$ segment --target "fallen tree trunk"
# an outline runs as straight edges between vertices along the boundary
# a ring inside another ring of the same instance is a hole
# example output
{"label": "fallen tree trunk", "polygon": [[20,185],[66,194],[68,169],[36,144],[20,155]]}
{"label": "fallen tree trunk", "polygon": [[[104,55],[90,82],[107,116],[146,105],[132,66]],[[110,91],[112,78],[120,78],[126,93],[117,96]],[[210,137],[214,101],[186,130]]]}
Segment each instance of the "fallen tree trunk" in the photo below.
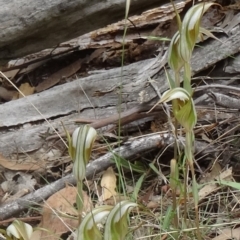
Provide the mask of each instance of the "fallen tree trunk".
{"label": "fallen tree trunk", "polygon": [[[73,120],[80,118],[100,119],[116,113],[119,109],[119,94],[122,94],[122,112],[140,104],[140,99],[143,103],[156,98],[157,94],[149,82],[150,78],[155,80],[156,87],[162,92],[166,90],[168,86],[165,77],[165,73],[162,68],[166,62],[166,57],[161,57],[132,64],[123,68],[118,68],[96,72],[88,77],[78,79],[72,82],[57,86],[46,91],[0,105],[0,113],[1,117],[0,122],[1,132],[0,139],[1,143],[0,147],[0,151],[4,156],[13,160],[25,161],[27,159],[33,159],[37,161],[41,159],[46,161],[50,158],[48,154],[53,142],[47,141],[45,135],[54,132],[50,130],[51,126],[45,122],[44,118],[49,119],[52,126],[62,132],[61,120],[69,131],[77,127]],[[210,67],[230,55],[233,55],[239,51],[240,45],[240,33],[238,32],[228,38],[224,36],[220,39],[224,42],[214,40],[210,40],[203,48],[197,48],[194,52],[192,62],[192,69],[194,74]],[[62,150],[54,150],[55,158],[61,156]],[[34,109],[33,104],[43,114],[41,115]],[[120,86],[122,87],[121,92],[118,91]],[[213,119],[217,116],[212,115]],[[211,121],[210,118],[205,120]]]}
{"label": "fallen tree trunk", "polygon": [[[72,1],[65,0],[43,1],[35,1],[30,4],[28,0],[5,1],[1,0],[0,19],[1,26],[0,39],[0,59],[2,62],[10,60],[57,45],[58,44],[107,25],[108,24],[124,19],[126,0],[102,1],[97,0],[91,1],[80,0]],[[153,7],[159,6],[159,0],[153,0],[147,1],[143,0],[139,0],[135,1],[131,1],[130,14],[137,14]],[[168,1],[164,1],[160,4],[163,4]]]}

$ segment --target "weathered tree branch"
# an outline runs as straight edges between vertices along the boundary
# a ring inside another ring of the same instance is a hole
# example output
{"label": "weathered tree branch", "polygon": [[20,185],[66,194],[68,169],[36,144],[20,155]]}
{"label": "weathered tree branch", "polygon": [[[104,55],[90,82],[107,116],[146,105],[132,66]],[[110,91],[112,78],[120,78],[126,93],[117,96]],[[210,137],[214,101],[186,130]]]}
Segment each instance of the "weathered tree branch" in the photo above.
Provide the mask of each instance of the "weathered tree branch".
{"label": "weathered tree branch", "polygon": [[[25,158],[28,153],[32,160],[45,159],[47,154],[43,155],[41,147],[48,143],[39,135],[48,131],[49,125],[45,123],[42,124],[44,120],[29,102],[33,103],[45,117],[49,119],[54,118],[55,120],[51,122],[55,128],[62,129],[60,121],[61,119],[69,130],[74,129],[76,126],[72,120],[83,117],[98,119],[114,114],[119,109],[118,90],[119,84],[121,82],[123,98],[122,111],[125,111],[135,105],[139,104],[140,93],[147,97],[147,101],[157,96],[156,93],[148,82],[149,77],[154,79],[161,93],[168,88],[164,72],[159,72],[165,60],[156,58],[135,63],[125,67],[123,69],[117,68],[105,71],[98,72],[88,77],[84,78],[52,88],[46,91],[0,105],[0,113],[1,117],[0,121],[1,133],[0,139],[1,143],[0,148],[0,152],[6,157],[10,157],[15,160],[21,157],[19,153]],[[204,48],[197,48],[194,52],[192,60],[192,71],[196,73],[208,68],[230,55],[233,55],[239,51],[240,45],[240,33],[238,32],[227,39],[224,35],[221,39],[224,43],[214,40],[209,40],[207,44]],[[91,104],[82,91],[84,90],[91,102]],[[25,123],[32,123],[26,127],[21,128]],[[5,131],[10,128],[16,129],[14,131]],[[100,92],[100,96],[95,94]],[[60,117],[67,116],[64,118]]]}
{"label": "weathered tree branch", "polygon": [[[64,0],[40,1],[34,1],[30,3],[28,0],[21,0],[7,1],[1,0],[0,19],[1,26],[0,39],[0,60],[5,61],[13,59],[54,46],[60,43],[89,32],[96,29],[100,28],[124,18],[126,1],[122,0],[104,1],[106,0],[91,0],[93,1],[77,0],[72,1]],[[158,6],[160,4],[158,0],[151,0],[147,1],[143,0],[137,0],[135,1],[131,1],[130,15],[140,13],[150,8]],[[161,1],[162,5],[168,1]]]}

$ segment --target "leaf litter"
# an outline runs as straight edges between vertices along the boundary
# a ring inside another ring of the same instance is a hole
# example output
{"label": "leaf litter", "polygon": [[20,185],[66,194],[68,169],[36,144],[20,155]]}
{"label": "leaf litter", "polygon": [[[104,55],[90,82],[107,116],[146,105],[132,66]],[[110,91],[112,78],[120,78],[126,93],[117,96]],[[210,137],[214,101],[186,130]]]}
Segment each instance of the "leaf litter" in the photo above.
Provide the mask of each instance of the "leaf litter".
{"label": "leaf litter", "polygon": [[[68,225],[74,229],[77,225],[76,221],[64,219],[65,225],[61,219],[63,213],[76,217],[76,212],[73,207],[76,199],[76,188],[68,186],[61,191],[53,195],[48,199],[44,205],[42,213],[42,221],[39,226],[49,229],[52,232],[44,233],[39,237],[48,237],[48,239],[58,239],[61,234],[69,230]],[[205,183],[204,187],[199,189],[200,200],[203,202],[201,206],[204,212],[208,200],[213,206],[218,201],[224,204],[224,200],[233,198],[231,192],[227,195],[228,191],[227,182],[221,181],[223,180],[227,181],[225,174],[232,179],[232,174],[231,169],[223,169],[215,164],[209,173],[210,178],[201,180]],[[156,177],[148,175],[142,187],[143,189],[139,194],[139,198],[144,197],[152,214],[159,214],[158,209],[161,206],[165,207],[169,204],[171,196],[169,186],[165,185],[158,184]],[[73,75],[82,68],[82,64],[81,59],[63,68],[59,69],[44,80],[33,87],[28,83],[21,83],[20,87],[26,95],[35,93],[33,91],[39,92],[54,86],[63,80],[61,78],[67,78]],[[105,202],[112,197],[114,199],[119,193],[116,192],[117,186],[119,180],[111,167],[105,171],[101,177],[101,184],[95,184],[102,187],[102,192],[98,200],[100,202]],[[3,167],[15,171],[35,171],[42,166],[35,163],[24,163],[12,162],[2,157],[0,163]],[[216,131],[224,132],[225,124],[219,125],[207,132],[201,138],[209,143],[216,142]],[[239,229],[226,228],[218,232],[219,236],[212,239],[225,239],[230,237],[239,237]],[[168,162],[171,155],[168,150],[164,156],[164,161],[158,163],[164,175],[169,176]],[[143,162],[147,168],[147,163],[153,159],[155,152],[153,151],[136,160],[137,164],[141,165]],[[88,60],[88,63],[95,60],[99,57],[98,62],[104,62],[106,54],[106,48],[104,51],[98,50],[96,59],[94,56]],[[227,211],[231,211],[232,205],[228,204],[225,209],[218,209],[219,213],[226,217]],[[20,77],[19,72],[19,68],[8,75],[16,79]],[[91,200],[89,193],[85,193],[86,202]],[[210,166],[205,166],[207,161],[200,160],[203,162],[203,171]],[[132,177],[127,168],[126,178],[127,176],[129,181]],[[233,22],[235,27],[239,22],[236,17]],[[53,217],[55,209],[60,215]],[[93,34],[92,38],[96,39],[101,37]],[[90,207],[86,205],[84,209],[89,211]],[[208,214],[212,214],[217,211],[211,210]],[[152,185],[150,189],[146,190],[150,183]],[[216,193],[220,196],[215,200]],[[134,180],[130,185],[135,186]],[[54,234],[52,238],[47,234]],[[10,192],[14,190],[9,188],[10,189],[6,190]],[[154,126],[154,132],[158,130]],[[56,171],[62,171],[59,167]],[[219,141],[220,145],[224,143]],[[28,177],[31,179],[31,173]],[[136,179],[140,176],[137,174]],[[49,228],[50,224],[53,228]],[[211,221],[214,222],[214,217]],[[224,183],[222,186],[220,182]],[[238,198],[240,196],[234,195]],[[160,124],[163,129],[164,127]],[[54,219],[54,221],[49,221]],[[113,31],[114,29],[109,30]]]}

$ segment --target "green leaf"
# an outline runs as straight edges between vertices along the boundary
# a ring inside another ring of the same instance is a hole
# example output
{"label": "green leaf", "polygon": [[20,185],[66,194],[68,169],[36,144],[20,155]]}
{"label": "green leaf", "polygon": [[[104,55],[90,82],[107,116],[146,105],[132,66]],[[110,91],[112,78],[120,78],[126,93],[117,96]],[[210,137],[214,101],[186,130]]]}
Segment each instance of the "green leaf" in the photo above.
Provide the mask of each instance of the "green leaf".
{"label": "green leaf", "polygon": [[199,199],[198,188],[198,184],[197,184],[195,176],[193,178],[193,184],[192,182],[193,185],[192,186],[193,196],[195,208],[199,207],[198,206]]}
{"label": "green leaf", "polygon": [[105,226],[104,236],[104,240],[124,240],[126,235],[128,231],[128,222],[127,218],[129,210],[137,206],[137,204],[127,200],[126,201],[122,201],[117,204],[116,205],[112,210],[108,216]]}
{"label": "green leaf", "polygon": [[77,191],[76,202],[77,208],[80,214],[82,213],[83,208],[84,204],[83,191],[83,182],[81,181],[77,181]]}
{"label": "green leaf", "polygon": [[139,191],[140,191],[140,189],[144,180],[146,176],[146,174],[142,174],[142,175],[138,180],[134,188],[134,193],[133,191],[132,198],[136,200],[137,200]]}
{"label": "green leaf", "polygon": [[176,191],[177,187],[179,183],[179,172],[178,165],[175,159],[172,159],[170,163],[170,185],[171,189]]}
{"label": "green leaf", "polygon": [[175,15],[176,13],[176,18],[178,26],[178,29],[181,29],[182,26],[182,22],[179,14],[177,10],[173,1],[171,0],[170,0],[172,5],[174,9]]}
{"label": "green leaf", "polygon": [[193,131],[186,131],[186,135],[185,140],[186,138],[185,147],[185,154],[189,164],[192,165],[193,165],[193,160],[194,158],[193,153],[193,149],[194,137],[195,137],[193,133]]}
{"label": "green leaf", "polygon": [[97,226],[97,224],[103,222],[107,215],[108,215],[112,208],[112,206],[108,206],[107,205],[103,206],[100,206],[94,209],[85,216],[78,229],[77,230],[76,235],[77,233],[77,240],[102,240],[103,237],[100,231]]}
{"label": "green leaf", "polygon": [[184,67],[184,72],[183,87],[189,94],[191,97],[193,92],[193,90],[192,92],[191,81],[191,67],[189,63],[185,62]]}
{"label": "green leaf", "polygon": [[156,174],[160,176],[161,174],[158,169],[157,169],[153,163],[150,163],[149,166]]}
{"label": "green leaf", "polygon": [[173,207],[171,204],[170,207],[169,205],[165,214],[163,222],[162,227],[163,230],[168,231],[171,225],[172,220],[174,216]]}
{"label": "green leaf", "polygon": [[217,180],[217,183],[220,183],[218,184],[228,186],[234,188],[238,190],[240,190],[240,183],[231,181],[221,180]]}
{"label": "green leaf", "polygon": [[176,88],[176,84],[172,77],[166,69],[165,70],[166,75],[170,88],[171,89]]}
{"label": "green leaf", "polygon": [[168,63],[171,69],[176,72],[179,72],[182,67],[183,67],[184,63],[184,62],[179,52],[180,35],[179,32],[176,32],[171,41],[169,46],[168,53]]}
{"label": "green leaf", "polygon": [[143,165],[138,162],[132,163],[128,161],[120,156],[116,154],[115,153],[116,159],[115,157],[114,161],[116,164],[116,160],[120,167],[121,166],[127,169],[130,169],[136,172],[140,173],[144,173],[146,170],[146,169]]}
{"label": "green leaf", "polygon": [[200,33],[202,33],[209,37],[210,37],[222,43],[223,44],[225,43],[211,33],[210,31],[204,28],[200,27]]}

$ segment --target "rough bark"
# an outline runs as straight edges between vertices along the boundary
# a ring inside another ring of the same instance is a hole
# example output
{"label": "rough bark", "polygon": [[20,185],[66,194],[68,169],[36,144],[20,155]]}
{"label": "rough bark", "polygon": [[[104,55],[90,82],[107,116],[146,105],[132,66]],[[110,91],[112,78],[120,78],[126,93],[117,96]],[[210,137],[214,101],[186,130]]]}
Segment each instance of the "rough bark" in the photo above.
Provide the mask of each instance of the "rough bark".
{"label": "rough bark", "polygon": [[[44,117],[48,119],[54,119],[50,123],[62,133],[61,121],[63,121],[69,131],[75,127],[73,120],[82,117],[94,119],[100,119],[118,112],[119,106],[119,94],[122,95],[122,112],[136,105],[140,104],[140,97],[144,101],[151,100],[157,96],[156,92],[148,82],[149,78],[153,78],[160,92],[167,90],[167,84],[164,71],[161,71],[166,59],[161,57],[131,64],[122,69],[118,68],[96,72],[91,76],[58,86],[40,93],[36,94],[0,105],[0,113],[1,117],[0,121],[1,131],[0,139],[1,143],[0,148],[0,152],[6,157],[10,157],[13,159],[26,158],[26,153],[31,155],[32,159],[48,159],[47,155],[47,151],[43,151],[42,147],[47,145],[47,149],[52,144],[40,135],[48,132],[49,124],[44,121]],[[228,38],[223,36],[221,39],[224,43],[214,40],[209,40],[204,48],[197,48],[193,56],[192,63],[192,69],[195,74],[215,64],[219,61],[238,52],[240,47],[240,32]],[[42,115],[35,110],[32,104],[38,108]],[[122,85],[121,94],[119,91],[119,85]],[[85,93],[90,98],[86,99]]]}
{"label": "rough bark", "polygon": [[[0,19],[1,26],[0,39],[0,61],[4,61],[13,59],[54,46],[60,43],[102,27],[106,26],[108,24],[115,22],[124,18],[126,0],[112,0],[114,1],[98,0],[89,1],[81,0],[62,0],[40,1],[29,2],[28,0],[19,0],[9,1],[1,0]],[[139,0],[135,1],[131,1],[130,15],[140,13],[148,9],[159,5],[159,0],[153,0],[147,1],[143,0]],[[162,1],[161,4],[163,4],[167,1]]]}

